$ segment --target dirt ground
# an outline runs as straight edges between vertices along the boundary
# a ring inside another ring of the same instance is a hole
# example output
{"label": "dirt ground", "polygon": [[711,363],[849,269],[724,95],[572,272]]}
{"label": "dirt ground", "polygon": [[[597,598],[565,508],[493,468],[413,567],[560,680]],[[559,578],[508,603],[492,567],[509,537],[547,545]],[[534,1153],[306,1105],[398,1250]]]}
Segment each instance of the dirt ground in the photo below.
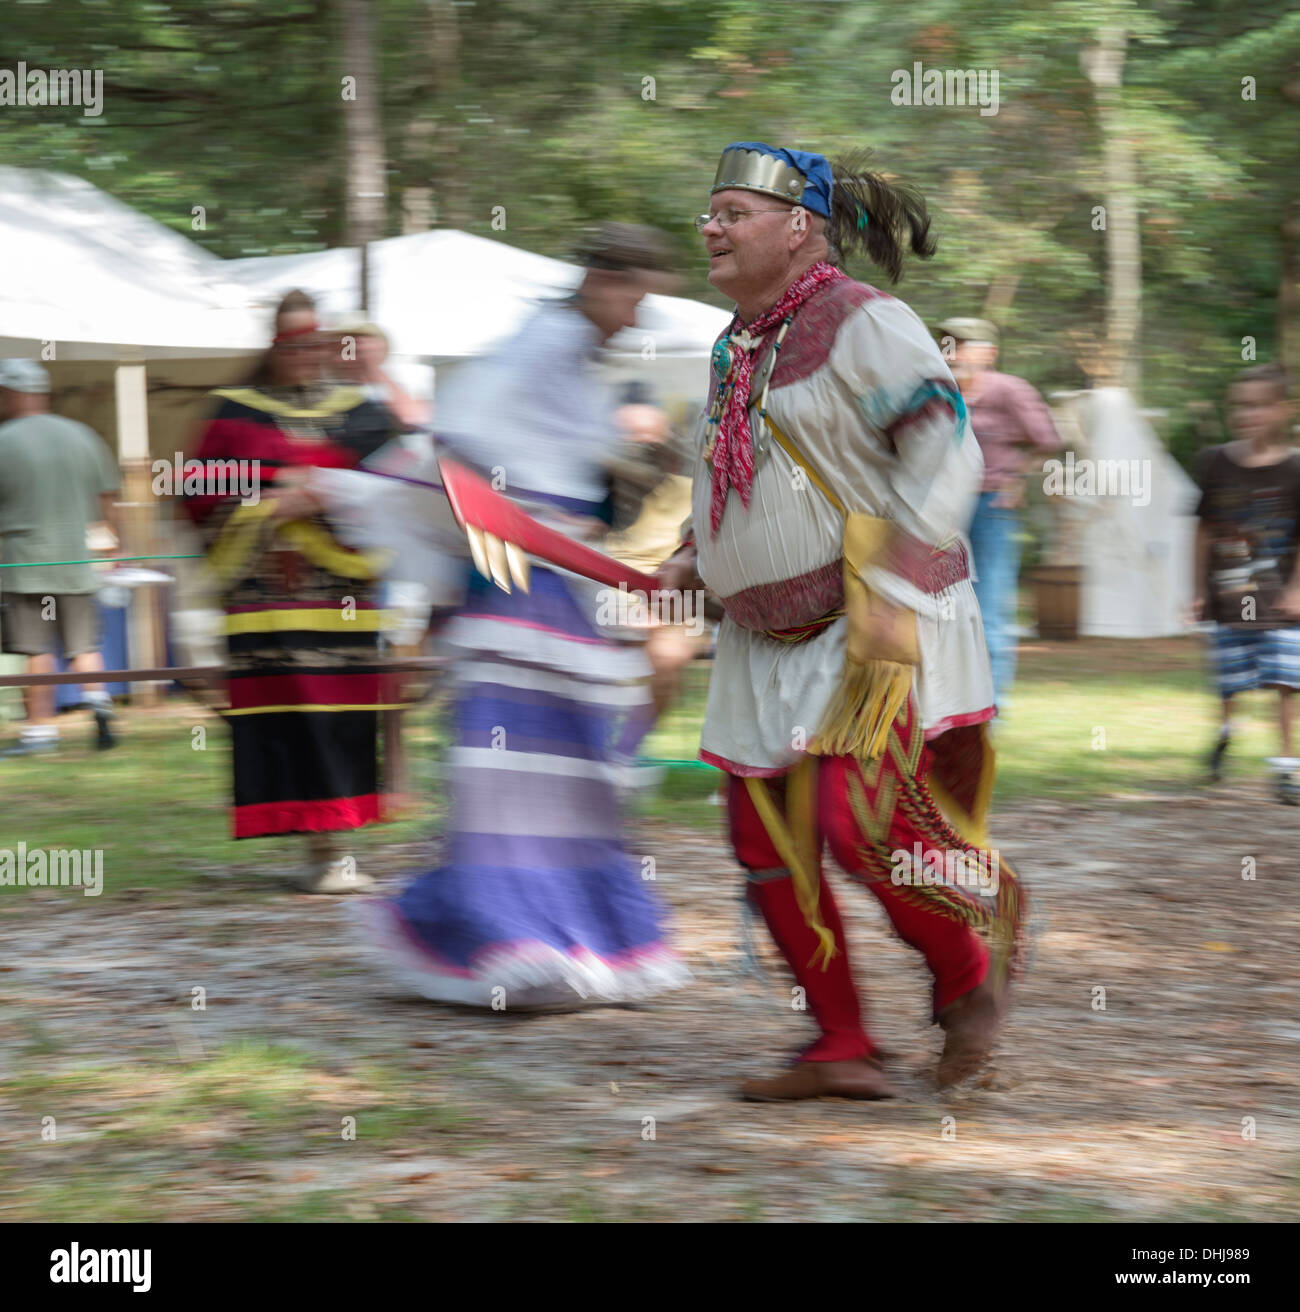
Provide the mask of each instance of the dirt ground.
{"label": "dirt ground", "polygon": [[[863,889],[838,887],[874,1032],[890,1051],[907,1096],[891,1103],[742,1104],[732,1097],[738,1079],[770,1070],[811,1035],[811,1019],[792,1008],[789,977],[765,944],[761,979],[742,972],[738,873],[719,837],[642,823],[635,850],[656,856],[657,880],[696,983],[643,1005],[544,1015],[475,1012],[404,999],[375,973],[352,942],[341,904],[206,872],[191,894],[99,903],[72,890],[41,890],[2,900],[4,1015],[0,1020],[0,1218],[163,1219],[322,1218],[657,1220],[1295,1219],[1300,1212],[1300,1129],[1296,1056],[1300,1027],[1300,811],[1277,805],[1254,783],[1181,798],[1126,797],[1101,807],[1025,804],[996,816],[997,843],[1022,873],[1034,903],[1035,949],[995,1066],[983,1086],[940,1095],[930,1078],[941,1037],[927,1019],[927,975]],[[427,859],[429,845],[385,848],[386,888]],[[41,1140],[42,1118],[53,1116],[58,1137]],[[192,988],[206,989],[206,1009],[192,1009]]]}

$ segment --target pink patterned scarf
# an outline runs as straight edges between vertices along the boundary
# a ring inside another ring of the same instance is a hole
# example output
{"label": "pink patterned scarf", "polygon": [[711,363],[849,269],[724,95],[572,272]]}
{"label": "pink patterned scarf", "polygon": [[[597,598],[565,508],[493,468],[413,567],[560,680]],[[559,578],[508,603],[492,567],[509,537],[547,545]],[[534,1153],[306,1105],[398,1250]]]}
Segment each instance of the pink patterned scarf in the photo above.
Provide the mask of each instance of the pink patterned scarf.
{"label": "pink patterned scarf", "polygon": [[816,289],[828,283],[844,279],[847,275],[827,262],[821,261],[813,265],[789,286],[779,301],[748,325],[741,327],[738,316],[728,341],[732,346],[732,359],[724,377],[719,370],[718,394],[722,408],[713,445],[710,517],[712,534],[717,535],[730,487],[735,486],[746,509],[750,503],[754,471],[753,443],[749,419],[750,394],[756,354],[764,335],[794,312]]}

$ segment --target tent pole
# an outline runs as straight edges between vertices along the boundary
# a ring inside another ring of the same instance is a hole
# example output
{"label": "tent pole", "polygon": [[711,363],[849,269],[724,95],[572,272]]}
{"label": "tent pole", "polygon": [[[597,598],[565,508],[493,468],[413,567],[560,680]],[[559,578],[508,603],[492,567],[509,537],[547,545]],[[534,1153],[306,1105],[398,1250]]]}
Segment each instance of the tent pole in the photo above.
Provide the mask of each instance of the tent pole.
{"label": "tent pole", "polygon": [[[152,492],[147,403],[147,366],[144,362],[116,364],[114,372],[118,461],[123,473],[123,500],[121,504],[120,531],[125,555],[154,554],[157,501]],[[165,664],[155,584],[137,590],[128,614],[128,650],[131,659],[152,667]],[[132,694],[149,705],[160,701],[164,690],[161,685],[146,685]]]}

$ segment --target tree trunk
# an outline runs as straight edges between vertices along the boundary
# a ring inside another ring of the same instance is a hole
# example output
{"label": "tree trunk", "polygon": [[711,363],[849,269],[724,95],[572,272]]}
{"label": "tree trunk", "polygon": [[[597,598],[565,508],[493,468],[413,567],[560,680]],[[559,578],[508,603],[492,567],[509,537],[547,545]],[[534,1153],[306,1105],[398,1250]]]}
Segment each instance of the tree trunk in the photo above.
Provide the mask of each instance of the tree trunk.
{"label": "tree trunk", "polygon": [[[981,316],[1001,326],[1008,314],[1024,270],[1024,262],[1018,258],[1016,264],[1000,273],[991,283],[981,310]],[[1039,221],[1028,226],[1027,232],[1035,234],[1050,232],[1067,211],[1064,205],[1048,211]]]}
{"label": "tree trunk", "polygon": [[469,224],[469,186],[461,167],[461,146],[464,129],[458,104],[460,99],[459,58],[461,39],[460,22],[457,9],[452,0],[436,0],[431,4],[432,30],[431,62],[440,114],[436,131],[433,188],[435,210],[438,221],[448,226],[462,228]]}
{"label": "tree trunk", "polygon": [[1300,378],[1300,205],[1281,224],[1279,235],[1280,264],[1277,303],[1277,348],[1276,359],[1285,366],[1293,382]]}
{"label": "tree trunk", "polygon": [[368,313],[370,298],[367,245],[384,235],[386,210],[385,174],[386,164],[373,27],[373,9],[368,0],[342,0],[344,23],[342,75],[354,79],[354,98],[348,98],[346,88],[343,101],[346,192],[347,243],[362,248],[359,285],[361,310]]}
{"label": "tree trunk", "polygon": [[[1292,197],[1280,226],[1279,237],[1280,264],[1278,290],[1276,360],[1287,368],[1293,388],[1300,380],[1300,199]],[[1300,104],[1300,64],[1292,68],[1292,77],[1281,86],[1282,97],[1289,103],[1283,112],[1289,122],[1297,123],[1296,106]]]}
{"label": "tree trunk", "polygon": [[1093,85],[1102,133],[1103,185],[1106,211],[1107,301],[1106,349],[1107,371],[1113,381],[1140,399],[1141,383],[1140,333],[1141,329],[1141,263],[1138,206],[1138,167],[1136,153],[1123,124],[1121,90],[1127,35],[1122,27],[1103,28],[1096,46],[1084,52],[1082,66]]}

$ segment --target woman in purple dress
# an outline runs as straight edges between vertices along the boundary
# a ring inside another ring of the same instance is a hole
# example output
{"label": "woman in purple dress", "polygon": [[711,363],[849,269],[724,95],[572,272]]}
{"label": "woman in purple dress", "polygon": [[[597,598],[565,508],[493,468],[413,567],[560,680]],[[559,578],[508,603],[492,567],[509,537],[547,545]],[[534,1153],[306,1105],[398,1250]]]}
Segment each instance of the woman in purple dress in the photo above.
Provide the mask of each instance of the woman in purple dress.
{"label": "woman in purple dress", "polygon": [[[638,999],[688,982],[689,973],[665,940],[661,913],[641,865],[624,847],[618,794],[629,744],[649,717],[649,667],[641,645],[617,641],[601,623],[598,585],[534,562],[530,592],[504,593],[477,576],[440,636],[453,661],[456,696],[445,863],[417,878],[397,899],[358,907],[386,968],[423,997],[495,1008]],[[656,233],[610,224],[588,250],[586,277],[573,297],[545,305],[497,352],[465,368],[440,394],[437,433],[458,459],[491,475],[495,485],[539,519],[577,535],[599,527],[609,500],[607,462],[618,439],[612,402],[595,370],[595,353],[613,334],[636,323],[636,309],[663,260]]]}

